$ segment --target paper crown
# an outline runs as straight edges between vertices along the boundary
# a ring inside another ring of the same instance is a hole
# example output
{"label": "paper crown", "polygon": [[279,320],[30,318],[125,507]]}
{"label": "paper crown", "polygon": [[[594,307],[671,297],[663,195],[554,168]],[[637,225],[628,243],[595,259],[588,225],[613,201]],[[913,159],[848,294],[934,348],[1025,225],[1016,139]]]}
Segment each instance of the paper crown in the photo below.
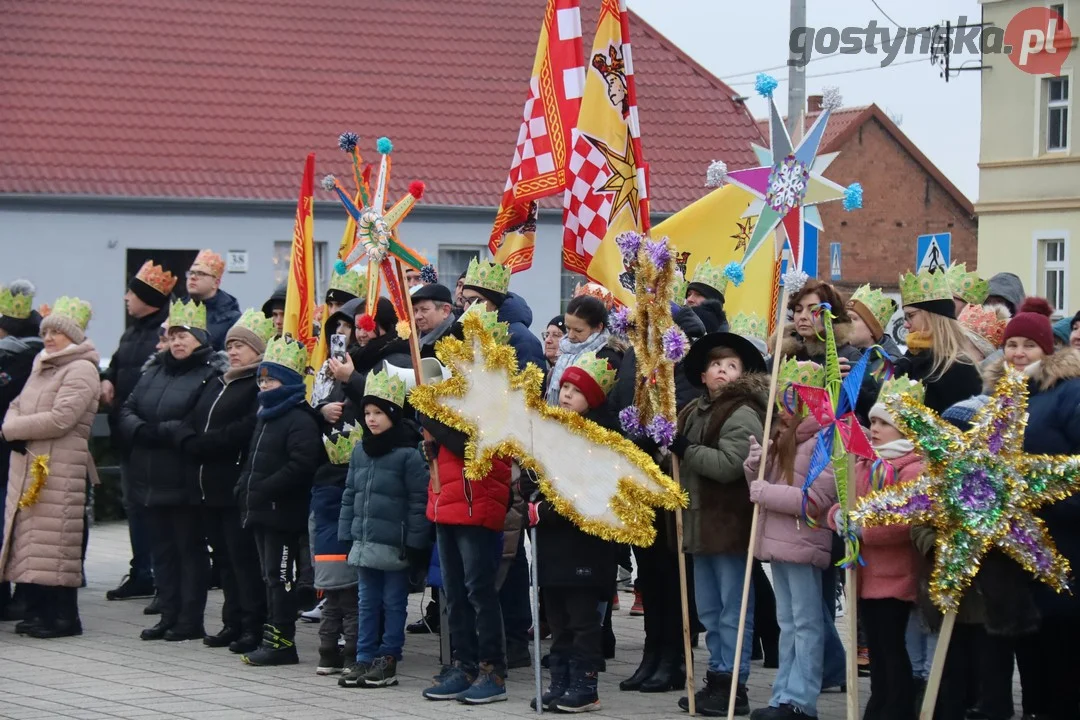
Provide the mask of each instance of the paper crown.
{"label": "paper crown", "polygon": [[589,351],[580,354],[571,366],[581,369],[594,380],[606,396],[615,386],[617,379],[617,372],[606,359],[598,357],[594,351]]}
{"label": "paper crown", "polygon": [[879,289],[866,284],[857,288],[850,298],[849,303],[860,303],[872,316],[878,325],[877,329],[882,333],[888,325],[888,322],[896,310],[896,303]]}
{"label": "paper crown", "polygon": [[954,263],[947,268],[946,275],[953,295],[972,305],[981,305],[989,294],[989,283],[981,278],[974,272],[967,272],[965,263]]}
{"label": "paper crown", "polygon": [[484,310],[482,304],[474,304],[468,308],[461,318],[461,321],[464,326],[467,318],[477,318],[483,331],[490,334],[497,344],[503,345],[509,341],[509,324],[505,322],[499,322],[497,312],[489,311]]}
{"label": "paper crown", "polygon": [[140,268],[136,274],[135,278],[166,297],[170,295],[174,288],[177,282],[177,278],[170,272],[165,270],[162,266],[154,264],[152,260],[147,260]]}
{"label": "paper crown", "polygon": [[1001,346],[1004,341],[1004,335],[1009,319],[1009,314],[1006,308],[999,306],[984,307],[979,304],[969,304],[960,313],[958,320],[962,327],[974,333],[986,341],[995,349]]}
{"label": "paper crown", "polygon": [[404,406],[406,390],[406,384],[401,378],[383,371],[378,372],[370,371],[366,377],[364,395],[377,397],[400,407]]}
{"label": "paper crown", "polygon": [[589,282],[584,284],[578,284],[575,288],[573,297],[588,295],[596,298],[602,302],[609,312],[614,306],[615,299],[611,292],[601,284],[593,282]]}
{"label": "paper crown", "polygon": [[690,277],[687,283],[700,283],[712,288],[723,295],[726,291],[729,280],[728,276],[725,272],[725,266],[713,265],[710,258],[706,258],[703,262],[699,263]]}
{"label": "paper crown", "polygon": [[481,262],[476,257],[469,262],[464,282],[465,285],[483,288],[504,295],[508,293],[511,272],[508,268],[495,262],[485,261]]}
{"label": "paper crown", "polygon": [[675,271],[672,282],[672,298],[675,303],[679,305],[685,305],[686,296],[688,287],[688,282],[682,273]]}
{"label": "paper crown", "polygon": [[952,300],[953,294],[946,274],[942,272],[931,272],[923,270],[916,274],[909,272],[900,276],[899,282],[903,306],[918,303],[945,300]]}
{"label": "paper crown", "polygon": [[367,277],[366,270],[362,273],[349,268],[345,272],[339,273],[335,268],[330,281],[328,291],[337,290],[349,294],[355,298],[366,297],[367,289]]}
{"label": "paper crown", "polygon": [[730,320],[729,326],[730,332],[746,338],[756,338],[762,340],[766,340],[768,335],[767,323],[755,313],[744,313],[740,312],[734,318]]}
{"label": "paper crown", "polygon": [[268,342],[262,363],[269,363],[279,365],[295,372],[302,376],[306,373],[308,365],[308,354],[304,345],[288,336],[272,339]]}
{"label": "paper crown", "polygon": [[89,303],[78,298],[65,296],[58,299],[53,305],[51,309],[50,315],[65,317],[75,322],[81,330],[86,330],[92,315],[92,309]]}
{"label": "paper crown", "polygon": [[28,318],[32,312],[33,296],[32,294],[13,293],[7,286],[0,288],[0,316],[4,316],[21,320]]}
{"label": "paper crown", "polygon": [[222,256],[210,249],[206,249],[199,252],[191,266],[193,268],[201,268],[216,278],[221,278],[225,269],[225,262]]}
{"label": "paper crown", "polygon": [[246,309],[234,326],[244,328],[250,331],[259,338],[265,342],[269,342],[277,332],[272,319],[267,317],[260,311],[253,309]]}
{"label": "paper crown", "polygon": [[794,358],[788,358],[782,364],[778,372],[777,387],[781,389],[793,384],[803,385],[813,387],[824,387],[826,376],[825,369],[822,365],[809,361],[799,361]]}
{"label": "paper crown", "polygon": [[885,399],[891,395],[909,395],[918,402],[923,403],[925,396],[925,388],[922,383],[910,379],[906,376],[899,376],[887,380],[882,384],[877,401],[879,403],[884,403]]}
{"label": "paper crown", "polygon": [[171,304],[167,323],[168,327],[179,327],[207,331],[207,315],[205,306],[193,300],[188,301],[178,300]]}
{"label": "paper crown", "polygon": [[355,446],[362,440],[362,433],[357,427],[346,422],[340,432],[334,434],[334,439],[324,435],[323,440],[328,458],[331,463],[337,465],[345,465],[349,463]]}

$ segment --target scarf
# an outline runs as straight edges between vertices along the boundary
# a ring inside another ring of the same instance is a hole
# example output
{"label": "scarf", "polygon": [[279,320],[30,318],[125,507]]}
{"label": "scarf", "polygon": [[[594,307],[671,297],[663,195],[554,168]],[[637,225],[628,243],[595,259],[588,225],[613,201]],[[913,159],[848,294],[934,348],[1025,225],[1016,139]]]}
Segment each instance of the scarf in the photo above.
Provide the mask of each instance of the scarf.
{"label": "scarf", "polygon": [[304,401],[306,393],[306,387],[301,384],[292,386],[286,385],[274,389],[259,392],[258,396],[259,408],[256,415],[260,420],[269,421],[280,417],[284,415],[295,406]]}
{"label": "scarf", "polygon": [[874,446],[874,450],[882,460],[891,460],[901,457],[914,451],[914,445],[910,440],[904,439],[900,439],[885,443],[881,445]]}
{"label": "scarf", "polygon": [[456,320],[455,316],[452,312],[445,320],[428,333],[422,335],[418,342],[421,348],[432,344],[439,339],[441,339]]}
{"label": "scarf", "polygon": [[606,345],[611,335],[610,331],[606,327],[601,331],[593,334],[584,341],[579,343],[571,342],[569,336],[562,337],[559,347],[560,354],[550,374],[550,382],[546,398],[548,404],[554,406],[559,405],[559,395],[563,373],[570,367],[580,354],[591,351],[597,352]]}
{"label": "scarf", "polygon": [[399,424],[395,423],[386,431],[377,435],[373,434],[365,425],[363,429],[363,436],[361,442],[365,453],[370,457],[379,457],[387,454],[397,447],[403,446],[403,437]]}
{"label": "scarf", "polygon": [[261,360],[255,363],[250,365],[231,368],[224,373],[223,378],[226,385],[235,380],[255,375]]}

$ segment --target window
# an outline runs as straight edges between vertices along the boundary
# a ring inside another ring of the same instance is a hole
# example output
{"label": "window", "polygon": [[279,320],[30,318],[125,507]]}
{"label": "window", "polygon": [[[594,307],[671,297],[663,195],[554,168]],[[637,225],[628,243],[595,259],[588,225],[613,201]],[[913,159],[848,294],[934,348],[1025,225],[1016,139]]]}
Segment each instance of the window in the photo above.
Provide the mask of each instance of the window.
{"label": "window", "polygon": [[448,287],[453,293],[458,277],[467,269],[469,262],[475,258],[487,259],[490,254],[485,245],[440,245],[438,251],[437,269],[440,279],[440,283]]}
{"label": "window", "polygon": [[[318,304],[323,301],[327,287],[327,243],[315,241],[314,246],[314,255],[313,262],[315,277],[315,299]],[[275,287],[287,283],[291,255],[292,241],[275,241],[273,257]]]}
{"label": "window", "polygon": [[560,313],[564,312],[569,302],[573,297],[575,290],[578,285],[587,283],[588,279],[583,275],[577,272],[569,270],[564,267],[560,267],[560,274],[561,283],[560,292]]}
{"label": "window", "polygon": [[1037,295],[1047,298],[1056,315],[1063,315],[1066,310],[1066,240],[1058,238],[1051,238],[1038,240],[1038,256]]}
{"label": "window", "polygon": [[1053,3],[1049,5],[1049,9],[1053,12],[1057,13],[1058,16],[1064,20],[1065,18],[1065,3]]}
{"label": "window", "polygon": [[1046,148],[1047,152],[1068,150],[1069,77],[1059,77],[1045,79],[1046,93]]}

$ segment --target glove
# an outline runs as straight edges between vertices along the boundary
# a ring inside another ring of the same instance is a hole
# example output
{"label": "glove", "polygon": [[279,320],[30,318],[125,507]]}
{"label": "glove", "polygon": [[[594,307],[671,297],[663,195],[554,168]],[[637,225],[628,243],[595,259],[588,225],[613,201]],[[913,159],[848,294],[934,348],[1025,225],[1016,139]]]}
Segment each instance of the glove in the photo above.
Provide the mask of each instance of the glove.
{"label": "glove", "polygon": [[540,520],[540,502],[530,502],[528,505],[528,517],[529,527],[534,527],[538,525]]}
{"label": "glove", "polygon": [[433,440],[428,440],[426,441],[422,441],[420,449],[425,460],[429,465],[435,462],[439,451],[439,443]]}
{"label": "glove", "polygon": [[19,454],[24,455],[27,453],[27,442],[24,440],[7,440],[6,442],[10,450]]}
{"label": "glove", "polygon": [[749,486],[749,498],[752,503],[758,504],[762,494],[769,483],[763,480],[753,480]]}
{"label": "glove", "polygon": [[756,473],[760,466],[763,453],[763,449],[756,437],[750,436],[749,452],[743,467],[749,469],[752,473]]}
{"label": "glove", "polygon": [[844,538],[845,536],[843,525],[844,513],[843,509],[839,508],[834,512],[832,519],[835,527],[835,532],[839,537]]}
{"label": "glove", "polygon": [[135,443],[148,447],[158,447],[157,424],[146,422],[139,426],[135,433]]}
{"label": "glove", "polygon": [[685,453],[691,444],[683,434],[676,434],[676,435],[670,447],[670,451],[675,455],[682,459]]}
{"label": "glove", "polygon": [[412,547],[406,547],[405,551],[408,564],[408,575],[410,588],[410,592],[420,592],[424,588],[430,563],[431,551]]}

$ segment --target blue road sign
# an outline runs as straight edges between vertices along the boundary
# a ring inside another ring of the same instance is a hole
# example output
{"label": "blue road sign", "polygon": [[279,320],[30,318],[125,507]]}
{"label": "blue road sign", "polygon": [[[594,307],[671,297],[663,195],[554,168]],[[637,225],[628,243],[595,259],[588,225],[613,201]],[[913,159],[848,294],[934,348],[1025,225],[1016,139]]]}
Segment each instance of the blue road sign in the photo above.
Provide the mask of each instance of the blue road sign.
{"label": "blue road sign", "polygon": [[941,233],[936,234],[917,236],[917,250],[915,267],[917,272],[924,270],[939,270],[944,271],[950,263],[951,257],[951,233]]}
{"label": "blue road sign", "polygon": [[838,242],[832,242],[830,245],[830,273],[832,281],[837,281],[841,279],[841,244]]}
{"label": "blue road sign", "polygon": [[[819,230],[808,223],[804,223],[803,230],[803,270],[810,278],[817,278],[818,260]],[[781,263],[781,276],[787,272],[788,266],[787,261],[785,258]]]}

